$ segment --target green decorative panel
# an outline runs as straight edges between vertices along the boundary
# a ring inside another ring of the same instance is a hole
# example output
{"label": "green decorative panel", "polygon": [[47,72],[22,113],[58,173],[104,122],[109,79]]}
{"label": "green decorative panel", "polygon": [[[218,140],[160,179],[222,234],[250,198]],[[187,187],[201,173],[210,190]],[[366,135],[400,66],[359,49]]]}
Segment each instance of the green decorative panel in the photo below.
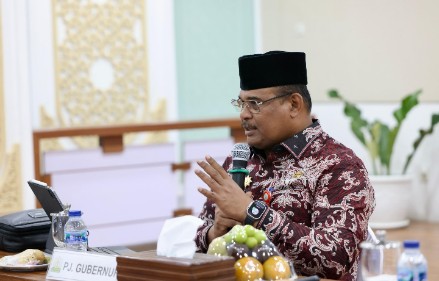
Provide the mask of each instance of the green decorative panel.
{"label": "green decorative panel", "polygon": [[[225,1],[203,0],[186,0],[184,1],[174,1],[174,8],[177,66],[178,96],[178,120],[211,119],[215,118],[238,117],[238,113],[230,106],[230,99],[238,97],[239,91],[238,56],[254,53],[254,14],[253,1],[247,0],[243,1],[229,0]],[[228,131],[224,129],[211,129],[198,131],[190,131],[182,133],[182,140],[228,136]]]}

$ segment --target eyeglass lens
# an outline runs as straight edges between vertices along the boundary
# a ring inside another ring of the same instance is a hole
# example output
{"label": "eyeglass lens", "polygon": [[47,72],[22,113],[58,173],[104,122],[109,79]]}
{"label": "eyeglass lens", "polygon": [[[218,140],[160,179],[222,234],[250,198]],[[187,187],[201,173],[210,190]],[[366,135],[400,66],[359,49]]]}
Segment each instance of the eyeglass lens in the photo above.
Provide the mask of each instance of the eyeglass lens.
{"label": "eyeglass lens", "polygon": [[249,107],[248,108],[252,113],[256,113],[260,112],[260,109],[257,101],[252,100],[246,101],[240,100],[242,99],[238,99],[236,100],[232,100],[232,104],[237,110],[241,112],[243,111],[245,107]]}

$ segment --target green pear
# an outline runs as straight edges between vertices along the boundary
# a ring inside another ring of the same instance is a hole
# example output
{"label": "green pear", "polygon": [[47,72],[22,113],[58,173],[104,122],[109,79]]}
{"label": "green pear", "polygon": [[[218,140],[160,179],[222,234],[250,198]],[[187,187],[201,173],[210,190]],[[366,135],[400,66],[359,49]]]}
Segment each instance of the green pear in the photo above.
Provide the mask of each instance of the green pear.
{"label": "green pear", "polygon": [[227,244],[223,236],[221,236],[212,240],[210,244],[209,245],[207,253],[208,254],[219,256],[226,256],[228,255],[226,245]]}

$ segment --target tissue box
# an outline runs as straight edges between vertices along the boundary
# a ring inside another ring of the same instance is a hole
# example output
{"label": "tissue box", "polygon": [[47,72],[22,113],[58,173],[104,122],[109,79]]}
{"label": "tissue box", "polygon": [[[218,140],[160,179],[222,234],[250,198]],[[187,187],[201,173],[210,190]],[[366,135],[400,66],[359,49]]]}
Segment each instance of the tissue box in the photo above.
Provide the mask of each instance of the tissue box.
{"label": "tissue box", "polygon": [[117,257],[117,263],[118,281],[131,280],[173,280],[212,280],[231,281],[235,280],[234,258],[228,257],[221,257],[199,253],[195,253],[193,259],[157,256],[156,250],[139,252]]}

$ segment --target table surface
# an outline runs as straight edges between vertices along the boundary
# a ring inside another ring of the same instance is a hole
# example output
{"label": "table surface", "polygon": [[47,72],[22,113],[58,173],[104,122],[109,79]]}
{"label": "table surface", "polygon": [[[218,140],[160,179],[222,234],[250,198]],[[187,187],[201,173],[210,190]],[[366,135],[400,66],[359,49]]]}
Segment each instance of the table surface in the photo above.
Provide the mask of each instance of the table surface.
{"label": "table surface", "polygon": [[[421,250],[427,259],[428,263],[428,280],[439,280],[439,243],[438,239],[439,235],[439,223],[417,222],[411,222],[409,226],[405,228],[387,230],[387,236],[388,240],[393,240],[402,241],[406,239],[415,239],[421,241]],[[37,281],[45,280],[46,271],[28,272],[13,272],[0,270],[0,280],[39,280]],[[13,254],[8,252],[0,251],[0,257]],[[328,279],[321,279],[321,281],[331,281]]]}

